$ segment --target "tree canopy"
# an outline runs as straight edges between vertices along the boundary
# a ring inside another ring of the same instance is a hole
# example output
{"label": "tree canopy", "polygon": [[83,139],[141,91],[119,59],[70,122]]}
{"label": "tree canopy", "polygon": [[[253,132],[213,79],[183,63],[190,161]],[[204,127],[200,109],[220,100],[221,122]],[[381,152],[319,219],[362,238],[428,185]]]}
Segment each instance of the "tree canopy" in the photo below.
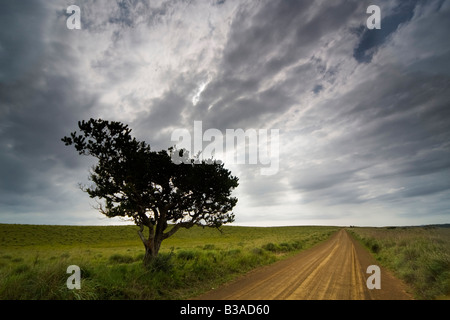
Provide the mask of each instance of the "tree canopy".
{"label": "tree canopy", "polygon": [[[234,221],[234,215],[231,211],[237,202],[237,198],[231,196],[232,191],[238,186],[238,178],[231,175],[230,171],[225,168],[223,163],[218,163],[210,159],[201,161],[193,159],[177,164],[173,162],[171,156],[173,152],[177,152],[182,156],[188,156],[184,151],[171,148],[167,150],[153,151],[147,143],[131,136],[131,129],[124,123],[99,119],[77,122],[81,133],[73,132],[62,139],[66,146],[73,145],[80,155],[94,156],[99,161],[93,166],[89,177],[93,184],[82,189],[91,197],[103,200],[99,205],[100,212],[109,217],[130,217],[140,228],[138,232],[146,250],[144,261],[148,262],[157,255],[163,240],[171,236],[181,228],[189,228],[196,225],[218,228],[222,225]],[[144,227],[148,228],[148,238],[144,234]]]}

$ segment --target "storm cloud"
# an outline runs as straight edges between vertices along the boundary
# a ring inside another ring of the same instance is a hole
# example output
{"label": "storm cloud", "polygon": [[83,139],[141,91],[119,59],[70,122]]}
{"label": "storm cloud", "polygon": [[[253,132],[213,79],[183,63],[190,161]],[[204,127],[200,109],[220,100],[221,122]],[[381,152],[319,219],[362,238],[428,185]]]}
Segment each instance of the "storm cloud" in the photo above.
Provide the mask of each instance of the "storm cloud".
{"label": "storm cloud", "polygon": [[[194,121],[202,121],[204,130],[214,127],[224,133],[226,129],[280,129],[279,171],[271,176],[260,175],[260,165],[225,164],[241,181],[235,193],[239,200],[236,210],[236,224],[251,225],[335,224],[380,225],[446,223],[450,217],[450,46],[447,33],[450,28],[450,5],[444,1],[208,1],[72,1],[81,8],[81,30],[69,30],[66,26],[68,3],[63,1],[3,1],[0,14],[0,223],[88,224],[121,223],[103,217],[90,206],[96,203],[78,188],[79,183],[87,183],[88,171],[93,161],[64,146],[60,139],[77,128],[77,121],[94,117],[128,123],[137,138],[148,142],[153,149],[165,149],[173,145],[170,134],[177,128],[193,129]],[[366,8],[374,4],[381,8],[381,30],[368,30]]]}

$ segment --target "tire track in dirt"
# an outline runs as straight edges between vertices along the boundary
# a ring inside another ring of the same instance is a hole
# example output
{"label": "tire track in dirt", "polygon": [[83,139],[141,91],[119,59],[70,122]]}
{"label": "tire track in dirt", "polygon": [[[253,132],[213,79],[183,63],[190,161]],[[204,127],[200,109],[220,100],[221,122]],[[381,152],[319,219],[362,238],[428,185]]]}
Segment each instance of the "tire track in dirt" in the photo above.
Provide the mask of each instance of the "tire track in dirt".
{"label": "tire track in dirt", "polygon": [[232,282],[198,297],[195,299],[216,300],[297,300],[361,300],[372,299],[397,300],[412,299],[405,285],[388,271],[381,267],[381,289],[368,289],[366,283],[369,276],[366,272],[368,265],[378,265],[369,252],[350,236],[345,230],[341,229],[326,241],[319,244],[292,257],[252,271]]}

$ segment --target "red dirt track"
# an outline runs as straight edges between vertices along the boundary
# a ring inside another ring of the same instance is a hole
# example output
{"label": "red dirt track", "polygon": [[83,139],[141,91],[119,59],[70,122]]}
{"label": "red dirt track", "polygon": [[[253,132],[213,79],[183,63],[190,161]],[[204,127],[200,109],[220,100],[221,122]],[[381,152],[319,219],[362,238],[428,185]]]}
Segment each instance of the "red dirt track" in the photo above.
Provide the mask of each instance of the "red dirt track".
{"label": "red dirt track", "polygon": [[381,267],[381,289],[368,289],[366,282],[371,273],[366,273],[367,267],[371,265],[378,265],[369,252],[350,236],[345,230],[341,229],[327,240],[292,257],[252,271],[234,281],[219,288],[206,293],[196,298],[202,300],[309,300],[401,300],[412,299],[405,286],[401,281],[392,276],[390,272]]}

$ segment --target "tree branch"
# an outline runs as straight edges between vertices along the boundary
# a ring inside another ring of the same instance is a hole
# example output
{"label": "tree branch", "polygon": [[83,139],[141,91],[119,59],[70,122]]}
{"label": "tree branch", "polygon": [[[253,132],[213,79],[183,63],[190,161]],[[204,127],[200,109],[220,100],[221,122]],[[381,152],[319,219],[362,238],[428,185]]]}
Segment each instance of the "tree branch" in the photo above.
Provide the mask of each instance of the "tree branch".
{"label": "tree branch", "polygon": [[165,239],[171,236],[175,233],[181,228],[183,227],[187,229],[190,228],[196,224],[192,221],[188,221],[190,222],[181,222],[173,226],[172,229],[165,233],[163,233],[163,239]]}
{"label": "tree branch", "polygon": [[138,234],[141,240],[144,244],[144,245],[148,245],[148,241],[144,236],[143,234],[144,226],[145,225],[141,224],[139,225],[140,229],[139,231],[138,229]]}

